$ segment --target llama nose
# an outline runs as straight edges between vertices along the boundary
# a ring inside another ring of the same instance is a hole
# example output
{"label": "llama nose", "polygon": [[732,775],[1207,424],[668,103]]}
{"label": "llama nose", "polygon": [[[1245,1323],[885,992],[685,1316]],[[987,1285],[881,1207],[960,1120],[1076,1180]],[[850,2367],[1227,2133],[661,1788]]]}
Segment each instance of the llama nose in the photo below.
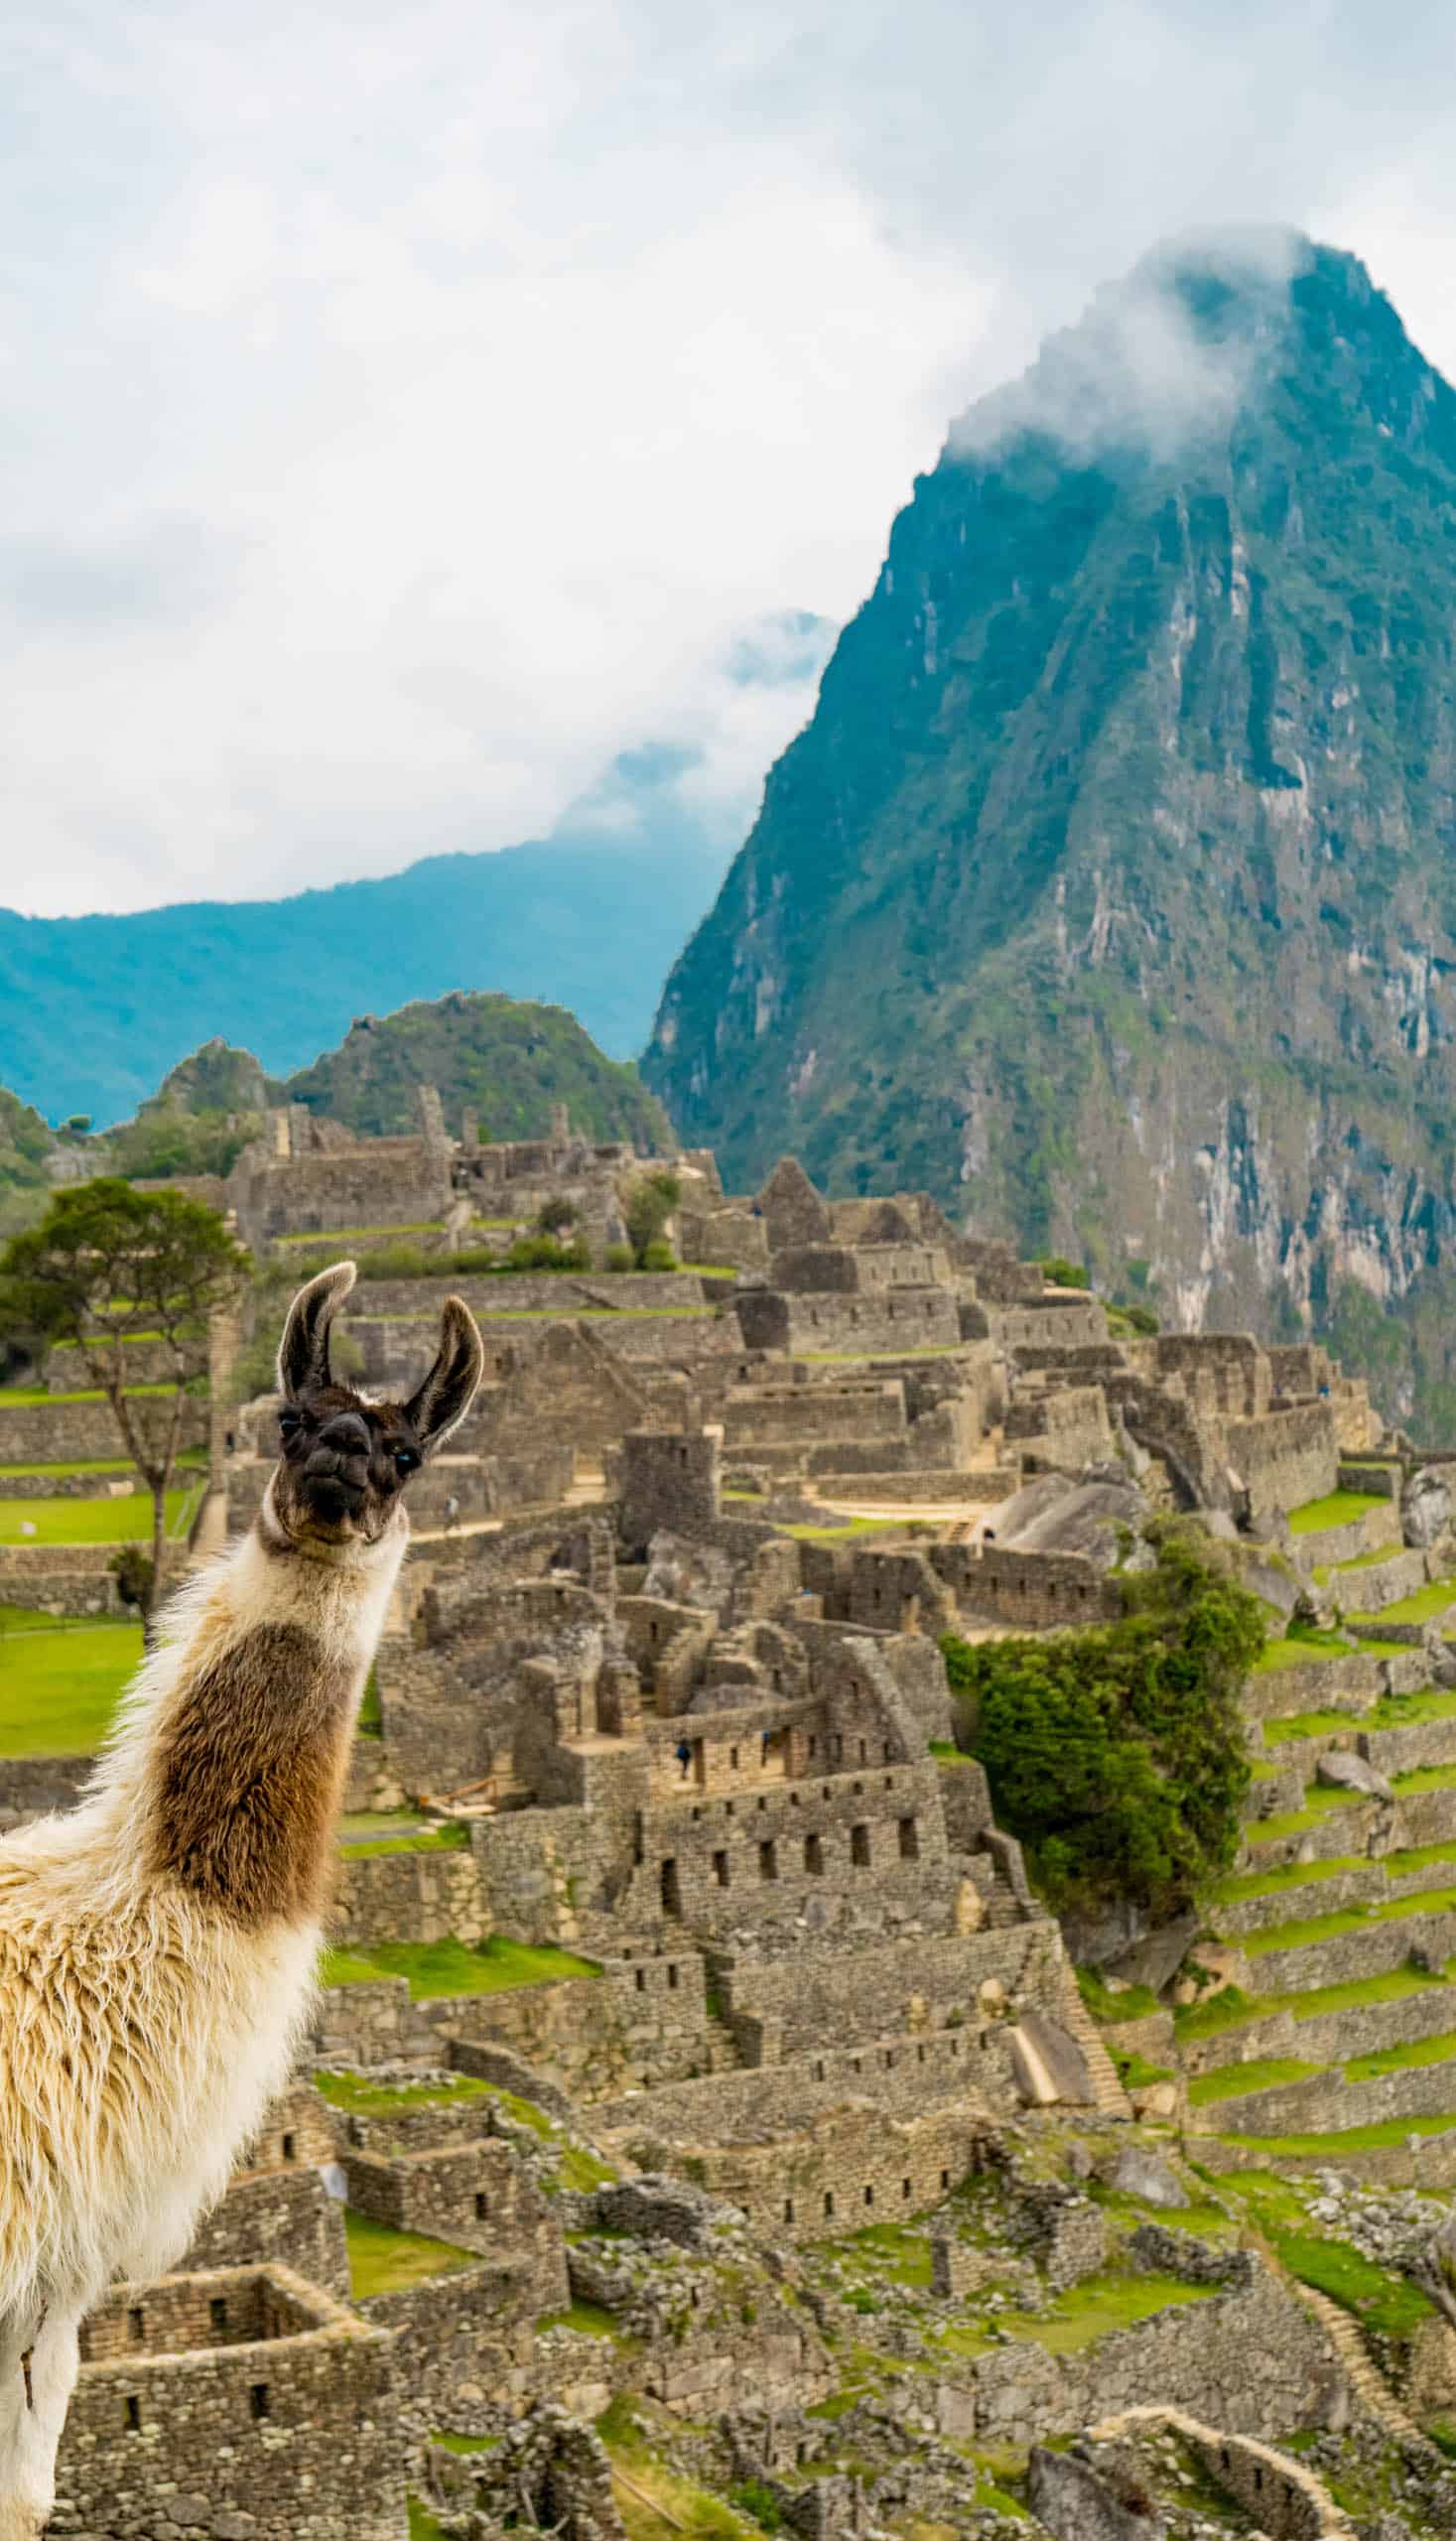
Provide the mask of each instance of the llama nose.
{"label": "llama nose", "polygon": [[370,1451],[370,1437],[367,1423],[357,1412],[343,1411],[332,1416],[320,1430],[317,1443],[330,1449],[340,1458],[367,1457]]}

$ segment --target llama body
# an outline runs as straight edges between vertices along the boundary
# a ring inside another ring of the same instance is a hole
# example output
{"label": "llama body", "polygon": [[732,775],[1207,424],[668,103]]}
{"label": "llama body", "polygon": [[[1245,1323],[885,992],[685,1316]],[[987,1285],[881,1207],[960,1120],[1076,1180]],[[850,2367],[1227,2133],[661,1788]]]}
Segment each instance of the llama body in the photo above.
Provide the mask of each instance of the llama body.
{"label": "llama body", "polygon": [[[0,1842],[0,2541],[31,2541],[52,2504],[55,2455],[76,2369],[78,2324],[114,2276],[144,2279],[174,2265],[291,2069],[311,2000],[339,1803],[358,1703],[409,1534],[397,1481],[379,1484],[371,1465],[388,1456],[407,1472],[461,1415],[479,1373],[479,1341],[462,1307],[453,1387],[419,1412],[419,1447],[398,1444],[448,1354],[405,1412],[340,1396],[328,1377],[328,1321],[353,1274],[346,1265],[301,1293],[284,1340],[286,1452],[253,1530],[175,1599],[128,1698],[121,1725],[80,1806]],[[350,1423],[375,1435],[366,1480]]]}

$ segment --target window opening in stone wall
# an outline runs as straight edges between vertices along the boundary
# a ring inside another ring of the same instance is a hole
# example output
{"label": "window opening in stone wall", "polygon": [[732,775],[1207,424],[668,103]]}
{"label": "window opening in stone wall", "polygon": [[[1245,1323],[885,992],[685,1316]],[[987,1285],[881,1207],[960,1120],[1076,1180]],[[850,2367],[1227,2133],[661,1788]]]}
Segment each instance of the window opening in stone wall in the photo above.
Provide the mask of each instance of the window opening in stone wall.
{"label": "window opening in stone wall", "polygon": [[291,2132],[285,2132],[282,2137],[282,2158],[285,2164],[292,2164],[297,2160],[296,2141],[295,2135]]}
{"label": "window opening in stone wall", "polygon": [[475,2220],[483,2222],[489,2219],[489,2202],[486,2193],[477,2191],[474,2195],[473,2204]]}
{"label": "window opening in stone wall", "polygon": [[680,1971],[677,1962],[669,1962],[667,1968],[667,1981],[669,1990],[677,1990],[680,1982]]}
{"label": "window opening in stone wall", "polygon": [[917,1860],[919,1856],[918,1825],[913,1815],[898,1820],[899,1855],[902,1860]]}
{"label": "window opening in stone wall", "polygon": [[677,1861],[674,1857],[662,1861],[660,1873],[660,1891],[661,1909],[664,1915],[680,1919],[682,1915],[682,1903]]}
{"label": "window opening in stone wall", "polygon": [[826,2191],[824,2195],[823,2207],[825,2218],[832,2218],[835,2211],[835,2203],[833,2191]]}
{"label": "window opening in stone wall", "polygon": [[867,1762],[867,1742],[861,1738],[859,1742],[859,1760],[861,1766]]}
{"label": "window opening in stone wall", "polygon": [[729,1748],[729,1769],[733,1771],[738,1770],[739,1760],[739,1750],[735,1746]]}
{"label": "window opening in stone wall", "polygon": [[759,1843],[758,1852],[760,1877],[765,1880],[772,1880],[778,1877],[776,1850],[776,1844],[772,1838]]}
{"label": "window opening in stone wall", "polygon": [[872,2207],[874,2201],[874,2192],[872,2186],[866,2185],[863,2191],[863,2203],[866,2207]]}
{"label": "window opening in stone wall", "polygon": [[270,2395],[268,2383],[260,2383],[250,2386],[250,2413],[255,2422],[266,2420],[270,2415]]}
{"label": "window opening in stone wall", "polygon": [[870,1830],[868,1824],[861,1821],[851,1828],[851,1853],[852,1865],[856,1867],[870,1867]]}
{"label": "window opening in stone wall", "polygon": [[713,1857],[714,1870],[717,1883],[721,1888],[727,1889],[729,1884],[729,1857],[727,1850],[715,1850]]}
{"label": "window opening in stone wall", "polygon": [[209,2300],[209,2319],[211,2329],[214,2335],[221,2335],[226,2332],[228,2325],[228,2306],[225,2298],[215,2297]]}
{"label": "window opening in stone wall", "polygon": [[140,2433],[142,2425],[140,2400],[137,2395],[128,2395],[124,2400],[123,2421],[124,2430],[129,2433]]}
{"label": "window opening in stone wall", "polygon": [[136,2307],[128,2309],[127,2317],[129,2338],[133,2344],[142,2345],[145,2341],[145,2323],[143,2309]]}
{"label": "window opening in stone wall", "polygon": [[634,1979],[635,1989],[639,1992],[644,1992],[646,1987],[646,1975],[644,1967],[638,1966],[634,1971]]}
{"label": "window opening in stone wall", "polygon": [[817,1834],[811,1834],[805,1837],[804,1850],[804,1864],[806,1873],[813,1875],[822,1875],[824,1871],[824,1854],[822,1837]]}
{"label": "window opening in stone wall", "polygon": [[949,2190],[951,2183],[951,2175],[949,2169],[942,2169],[940,2176],[940,2184],[943,2191]]}
{"label": "window opening in stone wall", "polygon": [[788,2224],[793,2224],[795,2217],[795,2210],[793,2199],[785,2200],[783,2211],[783,2219]]}
{"label": "window opening in stone wall", "polygon": [[908,2178],[902,2179],[901,2190],[902,2200],[908,2202],[912,2195],[912,2181]]}

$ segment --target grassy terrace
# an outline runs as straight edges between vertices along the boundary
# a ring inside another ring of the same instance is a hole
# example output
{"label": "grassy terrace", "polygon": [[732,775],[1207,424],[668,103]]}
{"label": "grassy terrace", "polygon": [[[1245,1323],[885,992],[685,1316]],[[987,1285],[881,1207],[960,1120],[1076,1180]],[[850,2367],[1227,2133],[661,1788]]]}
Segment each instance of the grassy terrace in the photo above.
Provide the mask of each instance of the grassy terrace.
{"label": "grassy terrace", "polygon": [[[73,1475],[135,1475],[136,1469],[127,1457],[51,1461],[34,1459],[13,1463],[0,1463],[0,1478],[19,1479],[34,1476],[41,1483]],[[206,1467],[208,1453],[203,1446],[184,1448],[177,1459],[178,1465],[185,1468]]]}
{"label": "grassy terrace", "polygon": [[1349,1620],[1357,1629],[1361,1623],[1420,1624],[1434,1620],[1456,1602],[1456,1578],[1446,1578],[1428,1583],[1424,1588],[1380,1610],[1379,1614],[1352,1613]]}
{"label": "grassy terrace", "polygon": [[1305,1864],[1292,1864],[1266,1871],[1239,1875],[1223,1880],[1214,1892],[1215,1901],[1222,1904],[1250,1901],[1333,1879],[1347,1872],[1365,1870],[1369,1865],[1364,1857],[1337,1856]]}
{"label": "grassy terrace", "polygon": [[368,1858],[391,1854],[468,1850],[469,1832],[464,1821],[453,1821],[438,1825],[428,1824],[421,1818],[394,1819],[376,1816],[372,1819],[345,1818],[340,1825],[338,1837],[340,1851],[349,1859]]}
{"label": "grassy terrace", "polygon": [[903,1534],[914,1521],[903,1518],[874,1518],[860,1516],[821,1525],[799,1523],[786,1526],[778,1531],[803,1540],[835,1544],[877,1534]]}
{"label": "grassy terrace", "polygon": [[1349,2152],[1401,2149],[1409,2137],[1441,2136],[1456,2127],[1456,2112],[1436,2115],[1406,2117],[1359,2128],[1282,2137],[1223,2136],[1220,2141],[1267,2155],[1271,2159],[1307,2157],[1313,2159]]}
{"label": "grassy terrace", "polygon": [[85,1755],[94,1751],[111,1727],[120,1693],[141,1660],[143,1641],[139,1624],[118,1620],[91,1622],[52,1617],[16,1606],[0,1606],[0,1756]]}
{"label": "grassy terrace", "polygon": [[1289,1513],[1288,1522],[1291,1534],[1296,1536],[1317,1533],[1358,1520],[1375,1508],[1390,1509],[1393,1505],[1388,1495],[1337,1491]]}
{"label": "grassy terrace", "polygon": [[1255,1848],[1312,1829],[1330,1816],[1365,1805],[1367,1795],[1334,1787],[1314,1785],[1307,1788],[1301,1807],[1246,1821],[1246,1840]]}
{"label": "grassy terrace", "polygon": [[1337,1563],[1317,1565],[1312,1574],[1316,1581],[1322,1584],[1341,1579],[1352,1573],[1379,1566],[1402,1553],[1406,1548],[1399,1538],[1347,1557]]}
{"label": "grassy terrace", "polygon": [[[0,1388],[0,1408],[39,1405],[56,1405],[76,1403],[102,1402],[105,1398],[100,1388],[54,1393],[42,1386]],[[125,1387],[124,1392],[128,1397],[147,1398],[171,1397],[176,1389],[169,1383],[159,1382]]]}
{"label": "grassy terrace", "polygon": [[456,2245],[382,2224],[348,2207],[344,2214],[351,2292],[355,2300],[398,2292],[479,2262]]}
{"label": "grassy terrace", "polygon": [[[1266,1640],[1263,1650],[1254,1664],[1253,1674],[1264,1674],[1305,1666],[1322,1660],[1363,1654],[1385,1658],[1390,1656],[1390,1644],[1360,1639],[1354,1645],[1340,1632],[1310,1632]],[[1371,1620],[1389,1620],[1390,1609],[1385,1615]]]}
{"label": "grassy terrace", "polygon": [[[128,1497],[70,1499],[43,1497],[0,1500],[0,1545],[26,1541],[51,1544],[79,1544],[150,1541],[152,1527],[152,1503],[150,1494],[140,1489]],[[173,1541],[186,1538],[205,1486],[200,1481],[167,1493],[167,1529]]]}
{"label": "grassy terrace", "polygon": [[1440,1719],[1456,1719],[1456,1689],[1423,1688],[1407,1694],[1384,1695],[1370,1708],[1359,1712],[1319,1709],[1264,1721],[1263,1734],[1267,1745],[1359,1727],[1364,1730],[1394,1729]]}
{"label": "grassy terrace", "polygon": [[553,1946],[535,1947],[493,1936],[480,1946],[467,1945],[452,1937],[430,1943],[371,1943],[367,1952],[328,1948],[321,1957],[320,1976],[325,1986],[378,1982],[401,1976],[408,1980],[412,1999],[418,2001],[492,1992],[544,1982],[600,1975],[597,1963]]}
{"label": "grassy terrace", "polygon": [[410,2108],[451,2106],[467,2100],[500,2098],[502,2094],[491,2085],[469,2075],[439,2077],[417,2083],[381,2084],[355,2073],[320,2071],[313,2076],[320,2094],[330,2105],[349,2115],[388,2116]]}
{"label": "grassy terrace", "polygon": [[1273,2058],[1221,2067],[1194,2079],[1189,2086],[1189,2105],[1201,2106],[1278,2085],[1307,2079],[1329,2069],[1317,2064],[1294,2059]]}
{"label": "grassy terrace", "polygon": [[1273,1951],[1308,1945],[1371,1923],[1400,1921],[1419,1914],[1448,1911],[1456,1907],[1456,1887],[1420,1891],[1413,1895],[1268,1928],[1240,1936],[1240,1945],[1250,1958]]}

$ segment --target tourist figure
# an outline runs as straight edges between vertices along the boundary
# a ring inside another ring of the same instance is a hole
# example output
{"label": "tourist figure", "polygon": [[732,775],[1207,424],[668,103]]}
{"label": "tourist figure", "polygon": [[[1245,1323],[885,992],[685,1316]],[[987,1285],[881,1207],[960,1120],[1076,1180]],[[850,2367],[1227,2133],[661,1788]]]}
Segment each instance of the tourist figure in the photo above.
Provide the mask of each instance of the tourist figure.
{"label": "tourist figure", "polygon": [[692,1746],[685,1740],[680,1740],[675,1750],[675,1754],[680,1767],[680,1779],[687,1779],[692,1759]]}

